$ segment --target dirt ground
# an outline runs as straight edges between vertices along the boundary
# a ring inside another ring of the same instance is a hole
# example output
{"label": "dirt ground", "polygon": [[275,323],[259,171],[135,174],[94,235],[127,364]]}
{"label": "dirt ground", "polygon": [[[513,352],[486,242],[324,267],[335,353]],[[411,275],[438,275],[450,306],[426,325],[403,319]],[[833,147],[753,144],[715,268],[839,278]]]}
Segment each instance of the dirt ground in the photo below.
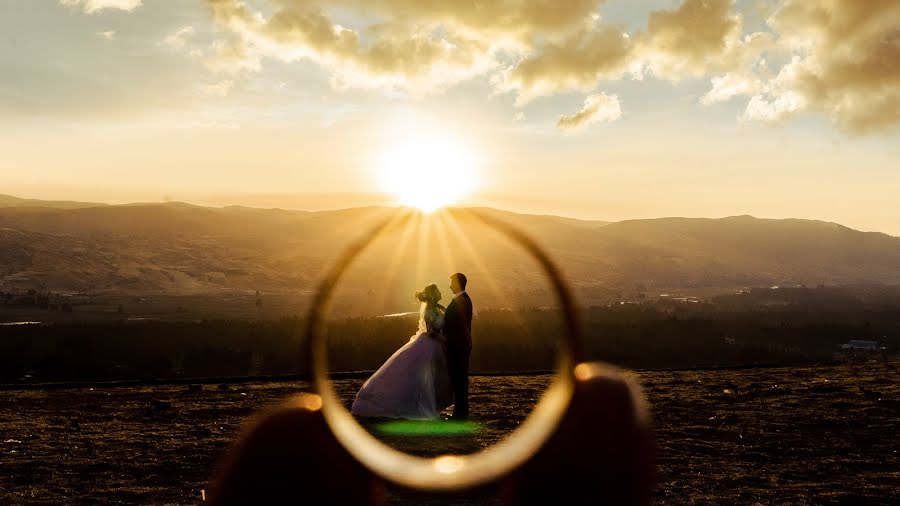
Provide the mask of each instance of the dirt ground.
{"label": "dirt ground", "polygon": [[[641,372],[639,376],[651,406],[659,451],[659,478],[656,495],[659,504],[900,504],[900,371],[897,364],[872,363],[834,366],[703,371]],[[130,388],[12,391],[0,392],[0,504],[196,504],[218,460],[253,411],[308,388],[302,383],[249,383],[220,388],[206,384],[197,392],[184,385]],[[472,452],[490,445],[518,426],[549,381],[548,376],[473,377],[471,388],[472,414],[482,429],[469,436],[417,442],[403,437],[403,444],[427,454],[435,451]],[[489,494],[439,498],[392,488],[389,501],[396,504],[493,504],[496,498]],[[350,400],[362,381],[342,380],[335,383],[341,396]]]}

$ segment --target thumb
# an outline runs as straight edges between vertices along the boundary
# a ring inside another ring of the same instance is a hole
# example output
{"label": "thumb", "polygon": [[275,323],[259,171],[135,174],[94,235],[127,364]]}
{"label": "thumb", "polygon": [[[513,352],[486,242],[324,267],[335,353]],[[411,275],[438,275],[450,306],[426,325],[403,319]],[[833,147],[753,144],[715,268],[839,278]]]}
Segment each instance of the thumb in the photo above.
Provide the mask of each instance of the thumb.
{"label": "thumb", "polygon": [[503,485],[503,504],[573,504],[586,502],[592,504],[645,505],[651,502],[655,478],[655,445],[649,422],[644,399],[636,383],[614,371],[611,367],[596,363],[577,365],[575,391],[570,407],[554,434],[537,454],[508,478]]}

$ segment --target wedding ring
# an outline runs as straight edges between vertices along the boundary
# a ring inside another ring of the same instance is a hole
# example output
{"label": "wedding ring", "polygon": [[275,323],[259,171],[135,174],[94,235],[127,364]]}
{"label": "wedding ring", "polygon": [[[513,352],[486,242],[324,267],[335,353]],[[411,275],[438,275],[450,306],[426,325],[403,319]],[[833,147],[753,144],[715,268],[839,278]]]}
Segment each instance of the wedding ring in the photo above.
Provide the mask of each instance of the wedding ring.
{"label": "wedding ring", "polygon": [[404,226],[413,214],[412,210],[382,221],[346,249],[320,283],[307,320],[307,351],[313,391],[322,398],[322,414],[337,440],[361,464],[385,480],[408,488],[431,491],[448,491],[468,489],[498,480],[526,462],[552,435],[567,410],[573,394],[575,378],[575,365],[583,361],[582,329],[572,295],[557,266],[540,246],[525,233],[486,213],[471,208],[450,211],[458,221],[471,221],[489,227],[525,249],[539,265],[549,279],[563,317],[565,333],[561,335],[556,362],[557,370],[553,381],[526,420],[502,441],[480,452],[469,455],[447,455],[431,458],[413,456],[387,446],[364,429],[343,405],[335,392],[328,375],[327,342],[324,330],[328,310],[335,288],[348,268],[379,236],[396,227]]}

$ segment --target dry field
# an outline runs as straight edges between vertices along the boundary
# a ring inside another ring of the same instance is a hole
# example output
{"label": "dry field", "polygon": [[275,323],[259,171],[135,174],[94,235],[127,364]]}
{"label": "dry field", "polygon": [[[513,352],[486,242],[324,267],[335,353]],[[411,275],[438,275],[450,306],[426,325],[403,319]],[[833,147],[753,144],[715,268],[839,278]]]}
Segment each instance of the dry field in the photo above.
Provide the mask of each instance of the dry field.
{"label": "dry field", "polygon": [[[704,371],[646,372],[639,374],[652,408],[659,449],[658,503],[823,504],[900,504],[900,372],[896,365],[873,363],[835,366]],[[199,392],[182,385],[135,388],[5,391],[0,409],[0,504],[192,504],[198,501],[218,457],[228,448],[241,426],[254,411],[307,388],[300,383],[248,383],[222,389],[206,384]],[[475,377],[472,381],[473,416],[483,428],[473,436],[437,439],[403,440],[405,445],[420,445],[422,454],[440,450],[469,453],[489,445],[516,427],[549,380],[547,376]],[[391,503],[492,504],[491,495],[434,498],[402,490],[391,490]],[[361,380],[337,381],[340,394],[351,399]]]}

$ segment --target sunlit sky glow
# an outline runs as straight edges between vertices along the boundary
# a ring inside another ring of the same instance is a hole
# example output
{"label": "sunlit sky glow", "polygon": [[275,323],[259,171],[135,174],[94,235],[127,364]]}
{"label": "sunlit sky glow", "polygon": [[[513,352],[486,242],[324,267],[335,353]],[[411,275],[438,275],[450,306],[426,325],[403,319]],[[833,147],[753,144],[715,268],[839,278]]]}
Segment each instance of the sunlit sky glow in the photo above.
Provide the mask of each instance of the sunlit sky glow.
{"label": "sunlit sky glow", "polygon": [[411,132],[408,136],[398,140],[396,144],[387,147],[377,160],[376,169],[382,183],[382,189],[397,198],[400,204],[415,207],[427,212],[432,212],[441,207],[458,203],[470,195],[478,185],[479,173],[476,158],[466,146],[440,134],[416,133]]}
{"label": "sunlit sky glow", "polygon": [[[468,203],[525,211],[610,220],[677,215],[714,217],[739,214],[823,219],[900,236],[900,32],[900,1],[690,0],[537,2],[522,0],[483,3],[392,0],[193,0],[11,0],[0,4],[0,192],[24,197],[122,202],[173,199],[213,205],[238,204],[310,209],[406,203],[438,186],[433,202],[451,195]],[[422,162],[422,183],[410,184],[406,171]],[[448,174],[458,169],[473,173],[461,187]]]}

